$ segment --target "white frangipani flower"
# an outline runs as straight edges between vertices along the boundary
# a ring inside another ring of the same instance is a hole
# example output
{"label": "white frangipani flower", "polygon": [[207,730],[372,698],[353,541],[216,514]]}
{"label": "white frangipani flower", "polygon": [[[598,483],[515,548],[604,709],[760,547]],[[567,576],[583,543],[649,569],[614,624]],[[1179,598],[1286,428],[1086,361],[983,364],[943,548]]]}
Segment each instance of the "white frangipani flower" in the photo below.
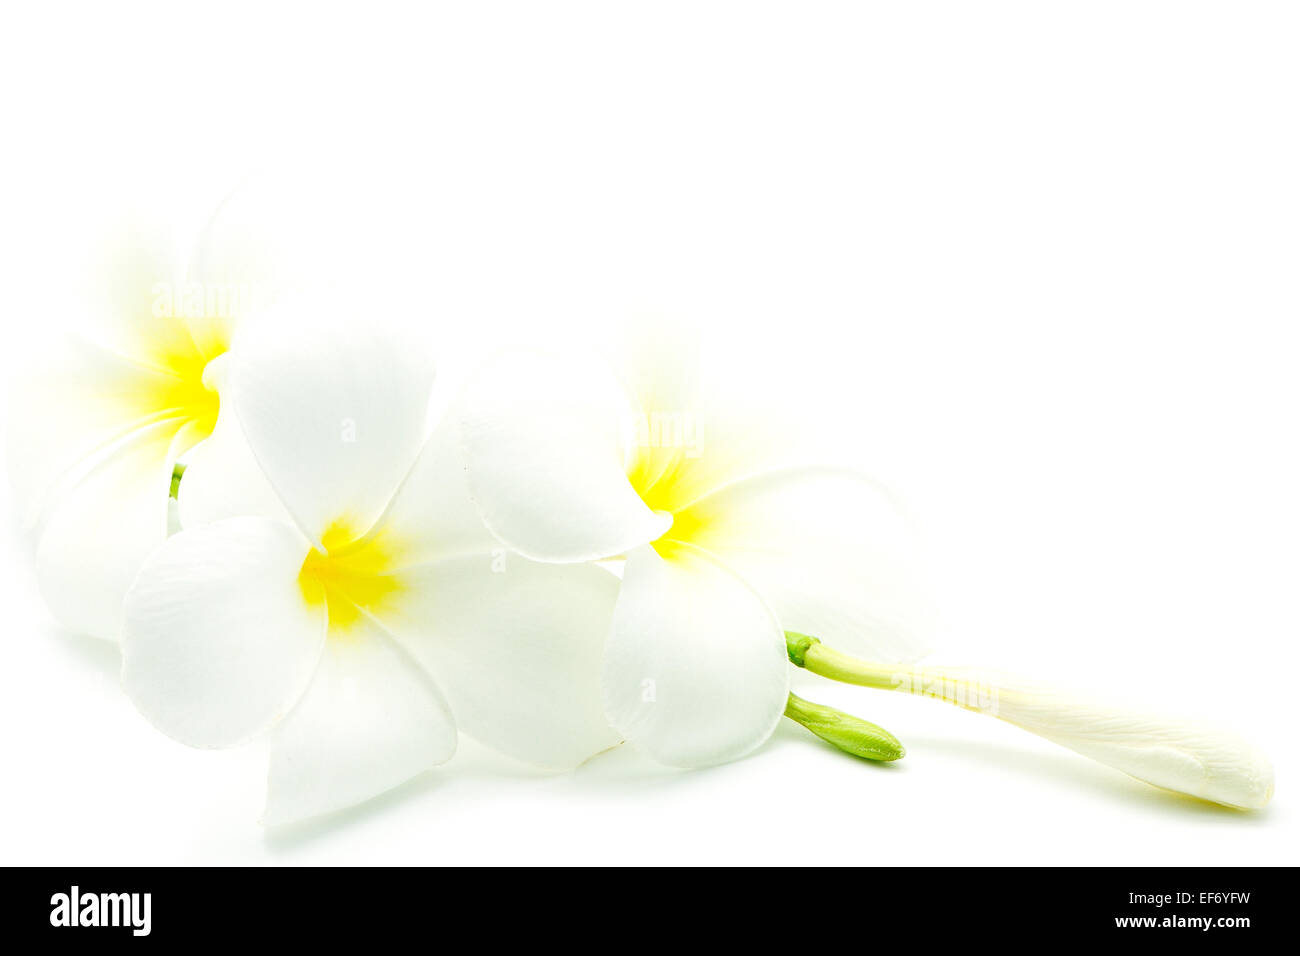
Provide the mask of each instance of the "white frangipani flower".
{"label": "white frangipani flower", "polygon": [[[459,728],[499,751],[548,768],[568,769],[618,741],[603,718],[599,696],[600,651],[618,587],[613,577],[596,566],[551,567],[508,554],[485,531],[466,494],[462,469],[445,428],[424,439],[431,373],[420,353],[354,324],[332,327],[313,311],[263,319],[240,335],[240,356],[222,390],[236,427],[244,433],[257,471],[230,467],[199,487],[190,506],[211,522],[188,525],[148,557],[124,602],[123,681],[130,698],[151,722],[180,741],[199,747],[232,746],[269,730],[272,736],[266,823],[276,824],[307,818],[362,801],[450,758]],[[267,507],[262,486],[272,487],[279,502]]]}
{"label": "white frangipani flower", "polygon": [[[1267,758],[1238,736],[1201,724],[1103,704],[1008,677],[988,687],[994,706],[972,705],[949,688],[970,689],[972,672],[913,668],[925,627],[911,536],[889,499],[863,478],[830,467],[748,472],[749,434],[704,411],[682,379],[655,365],[624,377],[637,404],[627,413],[624,393],[571,360],[522,353],[503,357],[467,390],[459,410],[460,440],[473,494],[489,528],[502,542],[540,560],[566,562],[627,555],[605,655],[603,695],[607,714],[616,729],[665,763],[692,766],[739,757],[765,740],[783,712],[819,733],[808,704],[787,694],[786,659],[832,679],[889,689],[915,689],[919,681],[939,688],[916,691],[981,710],[1155,785],[1235,807],[1260,808],[1271,798],[1273,775]],[[893,758],[903,751],[886,733],[867,724],[866,735]],[[654,422],[679,429],[675,440],[664,441]],[[867,757],[871,748],[845,747]]]}
{"label": "white frangipani flower", "polygon": [[[37,579],[44,599],[59,622],[71,631],[117,640],[122,599],[143,560],[175,525],[205,521],[207,501],[223,494],[213,477],[234,470],[256,475],[242,436],[225,415],[221,394],[240,351],[234,346],[245,316],[295,290],[356,286],[368,295],[400,284],[384,279],[399,272],[401,243],[387,240],[392,224],[318,201],[329,174],[296,170],[294,179],[258,177],[224,201],[199,236],[176,242],[176,229],[151,213],[136,212],[88,272],[84,301],[75,303],[77,330],[20,375],[11,395],[7,437],[8,469],[22,519],[35,537]],[[187,468],[178,501],[169,501],[169,487],[178,462]],[[60,301],[60,325],[70,309]],[[263,499],[275,500],[262,482]],[[367,191],[366,210],[376,197]]]}
{"label": "white frangipani flower", "polygon": [[900,512],[875,484],[838,468],[787,468],[751,474],[753,435],[733,427],[670,365],[649,361],[618,379],[591,362],[520,351],[501,356],[468,386],[458,406],[460,437],[472,493],[492,534],[508,546],[542,562],[575,562],[627,556],[605,654],[603,690],[606,713],[614,728],[664,764],[702,766],[741,757],[766,741],[788,706],[790,676],[783,630],[800,628],[888,661],[919,657],[925,628],[912,535]]}
{"label": "white frangipani flower", "polygon": [[[99,319],[25,372],[11,394],[7,460],[16,500],[26,525],[35,532],[37,577],[43,596],[60,623],[74,631],[109,639],[117,638],[121,601],[142,560],[168,535],[169,489],[175,463],[218,429],[220,376],[214,373],[231,345],[230,311],[224,308],[187,307],[182,295],[188,284],[184,268],[174,264],[168,243],[158,230],[140,229],[124,240],[107,266]],[[192,481],[204,482],[201,465]]]}

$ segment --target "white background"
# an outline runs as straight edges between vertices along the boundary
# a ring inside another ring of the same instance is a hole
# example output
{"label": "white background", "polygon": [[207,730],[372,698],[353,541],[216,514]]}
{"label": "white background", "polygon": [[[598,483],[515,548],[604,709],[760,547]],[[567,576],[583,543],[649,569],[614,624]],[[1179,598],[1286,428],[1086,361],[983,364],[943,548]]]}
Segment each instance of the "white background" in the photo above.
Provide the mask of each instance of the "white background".
{"label": "white background", "polygon": [[407,293],[412,315],[440,333],[454,367],[458,348],[520,320],[545,338],[550,317],[586,311],[696,321],[739,388],[763,391],[834,456],[870,468],[903,493],[927,530],[943,627],[940,659],[990,665],[1159,699],[1240,728],[1274,756],[1278,796],[1262,814],[1228,812],[1157,791],[1009,727],[929,701],[828,685],[814,695],[885,724],[909,746],[906,760],[884,768],[846,758],[789,724],[749,760],[694,774],[660,769],[625,746],[564,777],[542,777],[467,744],[451,764],[361,809],[283,834],[259,829],[264,755],[191,751],[154,732],[117,690],[115,648],[58,631],[41,605],[9,501],[0,564],[4,622],[0,663],[0,862],[54,864],[219,863],[1296,863],[1296,680],[1300,631],[1300,384],[1295,373],[1300,295],[1300,18],[1288,3],[1032,3],[478,5],[409,9],[297,7],[6,8],[0,27],[3,350],[6,369],[22,363],[38,331],[60,323],[83,254],[128,196],[158,205],[189,229],[253,169],[292,161],[325,176],[318,213],[382,187],[429,254]]}

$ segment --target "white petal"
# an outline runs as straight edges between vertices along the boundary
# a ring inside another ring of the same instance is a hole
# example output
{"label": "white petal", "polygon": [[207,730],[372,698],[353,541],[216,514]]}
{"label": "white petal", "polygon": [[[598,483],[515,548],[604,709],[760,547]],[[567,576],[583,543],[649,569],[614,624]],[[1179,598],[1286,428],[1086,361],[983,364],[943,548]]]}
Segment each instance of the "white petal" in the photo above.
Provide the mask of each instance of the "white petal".
{"label": "white petal", "polygon": [[[245,182],[224,199],[204,227],[193,256],[191,273],[206,286],[239,291],[240,304],[248,303],[254,311],[287,297],[299,294],[330,280],[329,265],[338,271],[342,263],[338,258],[322,264],[321,250],[340,237],[330,216],[331,203],[322,201],[322,193],[309,194],[297,184],[262,172]],[[245,308],[235,312],[242,319]]]}
{"label": "white petal", "polygon": [[618,330],[617,343],[613,356],[620,379],[642,409],[668,411],[688,409],[696,405],[699,394],[700,341],[696,330],[673,318],[657,317],[652,321],[629,322]]}
{"label": "white petal", "polygon": [[678,514],[669,538],[681,538],[719,558],[759,593],[777,615],[782,627],[817,637],[842,650],[884,661],[914,660],[926,653],[930,625],[917,537],[902,511],[876,484],[852,472],[834,468],[789,468],[738,481],[710,494]]}
{"label": "white petal", "polygon": [[1153,785],[1233,807],[1255,809],[1265,806],[1273,794],[1273,769],[1267,757],[1238,735],[1195,721],[1162,716],[1069,693],[1063,693],[1012,677],[946,669],[947,688],[975,688],[966,692],[966,707],[977,698],[981,710]]}
{"label": "white petal", "polygon": [[171,368],[179,357],[187,361],[213,357],[199,351],[184,317],[187,283],[174,228],[162,215],[149,219],[137,216],[114,226],[111,240],[93,263],[88,263],[81,287],[86,297],[87,314],[94,320],[85,326],[85,332],[111,350],[138,363],[164,369]]}
{"label": "white petal", "polygon": [[123,683],[137,708],[164,733],[195,747],[223,747],[247,740],[285,715],[303,693],[315,669],[325,637],[325,609],[307,604],[297,578],[309,545],[293,527],[259,518],[237,518],[178,533],[166,541],[144,564],[124,603],[123,648]]}
{"label": "white petal", "polygon": [[[178,493],[178,509],[182,527],[191,528],[227,518],[241,516],[259,516],[290,524],[294,521],[283,505],[248,445],[232,402],[223,402],[212,434],[191,451]],[[209,373],[221,379],[233,357],[228,354],[215,359],[209,366]]]}
{"label": "white petal", "polygon": [[789,667],[781,628],[762,600],[734,575],[688,548],[678,548],[667,560],[647,546],[629,554],[606,651],[603,686],[607,716],[615,728],[663,763],[685,767],[715,764],[743,756],[764,743],[784,713],[788,692]]}
{"label": "white petal", "polygon": [[424,439],[432,372],[423,350],[375,329],[365,315],[337,315],[304,302],[242,325],[232,355],[230,391],[248,443],[278,495],[303,530],[317,545],[328,527],[342,521],[358,534],[369,528],[384,509],[417,456]]}
{"label": "white petal", "polygon": [[537,560],[562,562],[583,561],[612,556],[658,538],[671,523],[670,517],[652,512],[635,493],[625,473],[623,437],[629,413],[623,389],[596,365],[518,351],[499,357],[480,373],[465,390],[455,408],[472,493],[490,530],[511,548]]}
{"label": "white petal", "polygon": [[[262,166],[223,201],[205,227],[193,263],[193,274],[208,286],[240,290],[240,305],[251,304],[252,310],[305,293],[333,297],[337,292],[371,298],[404,281],[415,285],[424,280],[431,257],[431,231],[419,207],[421,173],[408,176],[376,176],[373,164],[305,154],[283,157]],[[402,159],[387,153],[382,160],[386,174]],[[364,190],[338,189],[338,183],[364,180]]]}
{"label": "white petal", "polygon": [[675,513],[704,495],[740,478],[809,460],[809,430],[806,422],[798,418],[766,377],[759,376],[746,388],[731,375],[709,374],[711,350],[713,365],[734,366],[737,360],[733,342],[725,349],[702,350],[693,328],[656,318],[653,322],[636,323],[625,335],[615,363],[628,392],[634,397],[634,417],[627,447],[627,472],[650,506]]}
{"label": "white petal", "polygon": [[379,627],[369,623],[328,641],[319,668],[301,702],[276,730],[273,738],[265,823],[273,826],[298,821],[364,802],[451,758],[456,748],[456,726],[436,684]]}
{"label": "white petal", "polygon": [[625,436],[625,464],[628,474],[637,476],[633,486],[643,488],[668,471],[688,452],[699,451],[691,443],[697,436],[693,431],[698,425],[698,342],[696,336],[682,325],[658,319],[653,322],[633,322],[621,329],[614,362],[621,382],[628,393],[634,418],[630,423],[633,432]]}
{"label": "white petal", "polygon": [[503,551],[445,559],[403,573],[401,597],[381,612],[385,624],[437,679],[447,695],[461,729],[487,745],[528,762],[552,769],[569,769],[619,741],[605,719],[601,702],[601,656],[618,588],[616,577],[591,565],[544,565]]}
{"label": "white petal", "polygon": [[454,424],[445,418],[433,431],[413,468],[394,497],[380,524],[389,532],[388,537],[399,553],[395,555],[396,567],[425,563],[433,559],[461,555],[489,555],[494,551],[505,552],[504,547],[489,533],[469,496],[465,471],[456,447]]}
{"label": "white petal", "polygon": [[76,632],[116,641],[119,632],[122,601],[143,560],[165,539],[168,529],[168,496],[178,423],[164,421],[138,430],[98,459],[77,484],[61,496],[40,531],[36,553],[37,578],[44,599],[61,624]]}

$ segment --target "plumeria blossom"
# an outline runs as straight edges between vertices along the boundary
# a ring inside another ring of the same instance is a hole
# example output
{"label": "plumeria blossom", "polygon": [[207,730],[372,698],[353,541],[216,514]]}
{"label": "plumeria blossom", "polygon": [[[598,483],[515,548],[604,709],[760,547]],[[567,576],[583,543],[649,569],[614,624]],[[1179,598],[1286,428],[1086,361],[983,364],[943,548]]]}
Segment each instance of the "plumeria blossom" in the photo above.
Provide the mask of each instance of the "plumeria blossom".
{"label": "plumeria blossom", "polygon": [[618,741],[603,718],[599,695],[600,651],[617,591],[617,580],[598,567],[543,565],[507,553],[485,530],[468,500],[462,471],[446,428],[425,437],[432,373],[420,350],[354,322],[328,322],[318,310],[287,308],[242,329],[222,395],[249,453],[247,459],[226,455],[210,463],[211,477],[190,491],[189,522],[149,556],[124,601],[123,684],[139,710],[165,733],[196,747],[226,747],[269,732],[271,747],[266,823],[287,823],[358,803],[452,757],[460,729],[495,749],[543,767],[566,770]]}
{"label": "plumeria blossom", "polygon": [[[205,521],[206,500],[222,495],[220,479],[231,468],[252,469],[242,435],[225,414],[222,391],[240,351],[233,346],[246,316],[303,288],[319,290],[352,280],[365,285],[371,298],[399,261],[399,243],[381,239],[393,230],[389,221],[318,202],[324,174],[297,170],[293,179],[256,179],[225,200],[194,242],[176,243],[173,227],[138,213],[89,271],[91,277],[75,333],[64,337],[19,377],[11,394],[7,439],[7,466],[21,518],[35,539],[37,583],[55,618],[69,630],[112,640],[119,636],[121,600],[145,557],[178,525]],[[169,501],[170,485],[178,462],[187,468],[178,500]]]}
{"label": "plumeria blossom", "polygon": [[[606,712],[613,726],[665,764],[696,766],[739,757],[764,742],[783,712],[835,743],[843,725],[844,714],[810,721],[811,706],[787,693],[786,659],[831,679],[936,697],[991,714],[1154,785],[1235,807],[1258,808],[1271,798],[1274,777],[1268,759],[1238,736],[1202,724],[1105,704],[1015,678],[1000,677],[971,705],[972,672],[911,667],[924,651],[925,624],[914,545],[899,511],[875,484],[835,468],[788,468],[749,474],[751,434],[706,411],[684,376],[652,360],[638,372],[594,377],[580,360],[527,353],[504,356],[467,391],[459,412],[460,440],[473,494],[490,529],[501,541],[541,561],[572,562],[627,555],[605,655],[603,690]],[[870,747],[845,747],[867,757],[882,743],[895,759],[903,751],[886,732],[866,724]],[[654,421],[676,425],[690,440],[661,441]]]}
{"label": "plumeria blossom", "polygon": [[[116,640],[122,598],[145,556],[162,542],[169,531],[169,488],[175,463],[213,435],[220,417],[220,366],[231,344],[233,311],[224,305],[185,301],[191,278],[158,231],[140,229],[116,250],[101,299],[103,313],[26,372],[17,382],[11,400],[7,456],[11,480],[23,520],[35,534],[37,579],[45,600],[60,623],[75,631]],[[193,483],[206,481],[201,464]]]}
{"label": "plumeria blossom", "polygon": [[784,629],[801,629],[886,661],[913,660],[925,651],[926,624],[914,538],[902,513],[878,486],[850,471],[832,467],[778,468],[753,472],[756,436],[738,427],[666,358],[627,368],[621,376],[581,358],[520,351],[499,356],[465,390],[456,412],[470,487],[488,528],[505,545],[541,562],[578,562],[626,556],[604,659],[603,694],[606,713],[614,728],[662,763],[687,767],[713,764],[744,756],[768,739],[789,703],[789,674]]}

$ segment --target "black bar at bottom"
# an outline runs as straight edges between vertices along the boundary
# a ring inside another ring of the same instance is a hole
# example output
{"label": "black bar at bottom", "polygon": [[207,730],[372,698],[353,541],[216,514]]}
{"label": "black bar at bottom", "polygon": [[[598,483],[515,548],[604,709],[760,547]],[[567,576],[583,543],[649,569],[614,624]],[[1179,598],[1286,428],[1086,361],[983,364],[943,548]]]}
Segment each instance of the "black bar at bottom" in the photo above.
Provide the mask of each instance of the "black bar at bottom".
{"label": "black bar at bottom", "polygon": [[[1291,884],[1291,869],[1263,868],[1022,868],[690,870],[613,874],[570,869],[543,875],[525,870],[339,869],[53,869],[10,869],[0,908],[7,936],[49,944],[67,936],[95,946],[101,941],[224,944],[274,937],[280,942],[342,944],[426,939],[429,946],[446,945],[449,932],[476,934],[494,947],[513,935],[539,946],[606,946],[644,942],[695,947],[772,929],[775,920],[810,943],[824,931],[872,942],[986,946],[1019,939],[1117,939],[1187,941],[1196,937],[1230,945],[1257,931],[1286,932],[1290,925],[1285,886]],[[710,936],[687,936],[704,924]]]}

